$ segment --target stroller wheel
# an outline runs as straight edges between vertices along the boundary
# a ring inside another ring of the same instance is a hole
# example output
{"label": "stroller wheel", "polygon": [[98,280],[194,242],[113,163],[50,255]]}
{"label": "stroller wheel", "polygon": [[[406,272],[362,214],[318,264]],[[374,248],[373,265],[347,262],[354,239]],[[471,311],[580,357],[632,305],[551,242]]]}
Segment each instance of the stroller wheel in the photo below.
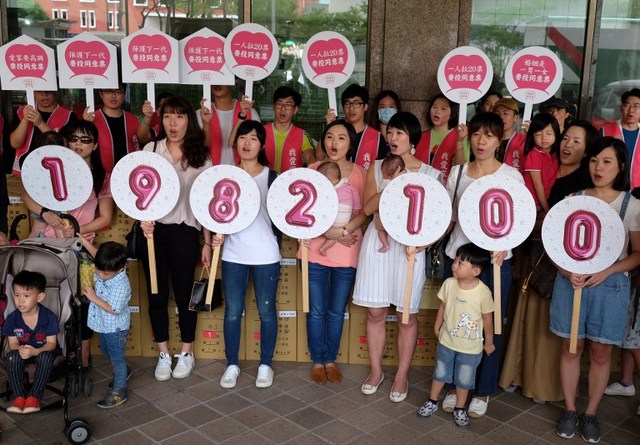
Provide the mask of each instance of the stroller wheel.
{"label": "stroller wheel", "polygon": [[76,444],[84,444],[90,439],[91,435],[91,430],[88,424],[82,419],[75,419],[71,421],[71,422],[66,432],[67,437],[70,442]]}
{"label": "stroller wheel", "polygon": [[83,392],[85,397],[89,397],[91,395],[92,391],[92,385],[93,387],[92,379],[89,378],[85,378],[84,381]]}

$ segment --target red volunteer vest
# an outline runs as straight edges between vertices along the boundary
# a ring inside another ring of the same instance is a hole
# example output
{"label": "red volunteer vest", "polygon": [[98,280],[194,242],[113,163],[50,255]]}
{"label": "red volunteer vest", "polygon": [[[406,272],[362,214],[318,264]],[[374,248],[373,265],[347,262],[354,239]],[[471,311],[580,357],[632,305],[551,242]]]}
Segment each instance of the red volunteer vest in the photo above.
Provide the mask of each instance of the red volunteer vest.
{"label": "red volunteer vest", "polygon": [[[104,113],[101,109],[96,111],[95,116],[94,123],[98,129],[99,134],[98,141],[102,164],[107,173],[111,173],[114,166],[114,142]],[[124,118],[127,149],[127,154],[139,150],[139,145],[136,133],[139,122],[136,116],[128,112],[123,111]]]}
{"label": "red volunteer vest", "polygon": [[[221,155],[223,143],[223,139],[219,120],[214,106],[210,126],[210,153],[212,165],[219,165],[221,161]],[[240,105],[240,101],[234,100],[233,128],[237,125],[238,120],[238,115],[241,111]],[[236,166],[239,162],[239,158],[237,150],[233,150],[234,158]],[[245,119],[249,120],[252,119],[250,111]]]}
{"label": "red volunteer vest", "polygon": [[503,161],[504,163],[517,169],[523,174],[524,154],[524,147],[526,138],[525,134],[515,132],[508,140]]}
{"label": "red volunteer vest", "polygon": [[[638,156],[638,152],[640,144],[640,131],[639,133],[634,146],[633,153],[630,165],[631,165],[630,172],[630,181],[632,190],[637,187],[640,187],[640,157]],[[625,141],[620,120],[615,123],[605,124],[602,128],[603,136],[609,136],[617,138],[623,141]]]}
{"label": "red volunteer vest", "polygon": [[[302,151],[302,147],[304,135],[304,129],[291,125],[284,141],[280,156],[280,169],[276,172],[281,173],[293,168],[298,168],[303,166]],[[264,126],[266,132],[265,153],[269,162],[269,168],[275,169],[276,161],[276,141],[274,131],[274,124],[267,124]]]}
{"label": "red volunteer vest", "polygon": [[442,173],[443,180],[445,184],[451,168],[456,151],[458,135],[456,129],[451,129],[445,137],[440,145],[436,147],[433,157],[433,161],[431,163],[431,139],[432,131],[428,130],[422,133],[421,139],[416,148],[415,156],[427,165],[431,165]]}
{"label": "red volunteer vest", "polygon": [[378,149],[381,135],[380,132],[369,126],[366,125],[359,143],[355,157],[355,163],[367,170],[372,163],[376,160],[378,153]]}

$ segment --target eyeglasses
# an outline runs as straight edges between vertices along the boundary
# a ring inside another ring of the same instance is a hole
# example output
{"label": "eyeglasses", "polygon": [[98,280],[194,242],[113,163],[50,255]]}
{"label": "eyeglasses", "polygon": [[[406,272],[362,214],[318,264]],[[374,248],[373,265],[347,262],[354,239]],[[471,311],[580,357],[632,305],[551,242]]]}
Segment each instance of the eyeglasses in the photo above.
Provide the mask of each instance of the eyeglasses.
{"label": "eyeglasses", "polygon": [[279,110],[283,109],[286,110],[291,110],[295,109],[296,105],[293,103],[276,103],[275,105],[274,103],[274,108]]}
{"label": "eyeglasses", "polygon": [[634,104],[626,103],[626,102],[621,105],[621,108],[626,110],[630,108],[631,108],[636,111],[639,110],[640,110],[640,104]]}
{"label": "eyeglasses", "polygon": [[84,144],[89,144],[94,142],[93,138],[89,136],[82,136],[72,135],[67,138],[68,142],[75,142],[79,141]]}
{"label": "eyeglasses", "polygon": [[343,106],[344,109],[351,108],[359,109],[360,108],[364,105],[364,102],[348,102],[348,101],[344,103]]}
{"label": "eyeglasses", "polygon": [[106,89],[101,91],[106,95],[115,95],[119,96],[120,95],[124,95],[124,91],[119,89]]}

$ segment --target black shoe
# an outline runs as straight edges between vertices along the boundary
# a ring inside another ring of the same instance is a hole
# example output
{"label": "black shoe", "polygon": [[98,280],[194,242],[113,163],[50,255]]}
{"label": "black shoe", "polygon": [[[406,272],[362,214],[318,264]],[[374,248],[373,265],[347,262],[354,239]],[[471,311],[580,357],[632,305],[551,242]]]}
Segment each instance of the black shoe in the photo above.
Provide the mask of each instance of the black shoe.
{"label": "black shoe", "polygon": [[[127,366],[127,376],[126,380],[128,381],[131,378],[133,371],[130,367]],[[108,384],[108,388],[110,391],[113,390],[113,380]]]}
{"label": "black shoe", "polygon": [[574,437],[579,418],[577,411],[565,411],[556,428],[556,434],[561,437],[569,439]]}
{"label": "black shoe", "polygon": [[598,443],[600,440],[600,431],[599,418],[595,416],[583,414],[580,421],[580,426],[582,439],[586,442],[591,443]]}
{"label": "black shoe", "polygon": [[104,409],[108,409],[113,408],[122,404],[128,400],[128,391],[125,389],[116,391],[110,390],[107,394],[104,399],[99,401],[97,404],[97,406]]}

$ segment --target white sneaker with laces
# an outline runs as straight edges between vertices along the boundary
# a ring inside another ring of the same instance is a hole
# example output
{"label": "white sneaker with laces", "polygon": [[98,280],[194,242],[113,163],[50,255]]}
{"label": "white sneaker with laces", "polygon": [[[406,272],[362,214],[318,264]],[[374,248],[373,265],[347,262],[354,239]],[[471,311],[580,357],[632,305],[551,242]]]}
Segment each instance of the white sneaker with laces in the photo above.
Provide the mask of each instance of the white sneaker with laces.
{"label": "white sneaker with laces", "polygon": [[172,364],[172,360],[170,355],[160,351],[158,362],[154,373],[156,380],[161,381],[166,381],[170,379],[172,374],[171,366]]}
{"label": "white sneaker with laces", "polygon": [[236,365],[228,365],[220,381],[221,387],[228,389],[234,388],[236,386],[238,377],[240,373],[240,368]]}
{"label": "white sneaker with laces", "polygon": [[442,407],[443,411],[450,413],[454,411],[455,406],[457,402],[457,397],[455,393],[451,393],[446,395],[442,403]]}
{"label": "white sneaker with laces", "polygon": [[264,364],[259,366],[255,384],[256,388],[266,388],[270,387],[273,383],[274,373],[273,369],[269,366]]}
{"label": "white sneaker with laces", "polygon": [[489,398],[488,396],[486,402],[478,398],[473,397],[470,403],[468,410],[468,414],[470,417],[477,418],[481,417],[485,415],[488,407]]}
{"label": "white sneaker with laces", "polygon": [[606,395],[615,396],[628,396],[632,397],[635,396],[635,389],[634,385],[624,386],[619,382],[615,382],[606,387],[604,392]]}
{"label": "white sneaker with laces", "polygon": [[178,357],[177,363],[172,373],[172,378],[180,379],[188,377],[192,372],[195,366],[195,360],[194,355],[186,352],[182,352]]}

